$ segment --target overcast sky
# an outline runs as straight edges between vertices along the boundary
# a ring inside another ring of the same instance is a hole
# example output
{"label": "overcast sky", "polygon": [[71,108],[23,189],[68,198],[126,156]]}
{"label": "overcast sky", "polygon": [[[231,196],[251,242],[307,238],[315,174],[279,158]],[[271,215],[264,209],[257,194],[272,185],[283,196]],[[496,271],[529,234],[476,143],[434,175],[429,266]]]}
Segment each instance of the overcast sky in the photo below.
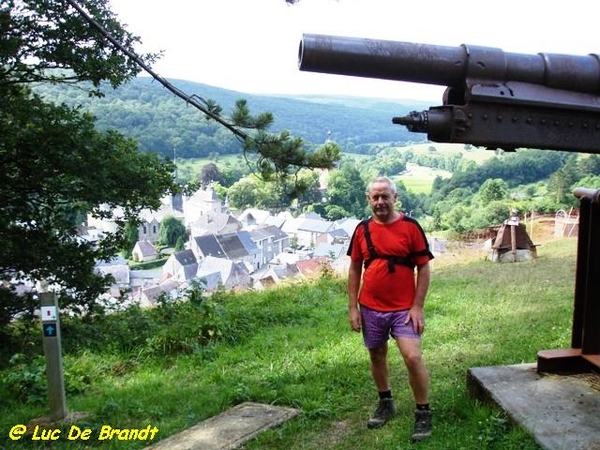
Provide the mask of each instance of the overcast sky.
{"label": "overcast sky", "polygon": [[152,52],[165,51],[164,58],[153,67],[159,74],[168,79],[184,79],[248,93],[290,94],[301,93],[337,94],[410,99],[440,102],[443,87],[304,72],[298,70],[297,61],[298,45],[303,33],[313,33],[363,37],[449,46],[464,44],[498,47],[507,52],[535,53],[542,52],[577,54],[600,53],[599,17],[593,0],[573,0],[566,2],[552,2],[537,0],[502,0],[490,2],[483,0],[301,0],[297,5],[287,5],[284,0],[111,0],[112,9],[127,26],[129,31],[141,37],[144,44],[139,50]]}

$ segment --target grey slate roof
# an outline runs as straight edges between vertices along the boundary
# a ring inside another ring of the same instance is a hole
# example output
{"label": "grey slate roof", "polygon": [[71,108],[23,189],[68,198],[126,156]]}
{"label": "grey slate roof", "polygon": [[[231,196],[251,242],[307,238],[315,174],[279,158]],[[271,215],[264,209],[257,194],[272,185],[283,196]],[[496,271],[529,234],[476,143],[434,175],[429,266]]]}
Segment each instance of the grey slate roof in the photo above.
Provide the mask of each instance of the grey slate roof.
{"label": "grey slate roof", "polygon": [[288,235],[278,227],[273,225],[271,225],[265,228],[273,234],[273,238],[275,241],[283,239],[287,237],[288,237]]}
{"label": "grey slate roof", "polygon": [[271,226],[275,226],[279,228],[281,228],[286,219],[284,216],[271,216],[264,222],[265,224]]}
{"label": "grey slate roof", "polygon": [[351,218],[347,218],[336,222],[335,225],[336,229],[344,229],[350,238],[353,235],[354,231],[360,222],[360,220],[353,217]]}
{"label": "grey slate roof", "polygon": [[200,285],[201,283],[202,288],[208,291],[212,291],[218,288],[221,283],[222,285],[221,275],[220,271],[217,270],[213,272],[198,272],[197,276],[200,280]]}
{"label": "grey slate roof", "polygon": [[185,280],[189,280],[196,277],[197,269],[198,269],[198,265],[199,264],[196,263],[189,265],[183,267],[184,276]]}
{"label": "grey slate roof", "polygon": [[225,257],[226,255],[221,245],[214,234],[198,236],[194,238],[204,257],[208,256],[221,257]]}
{"label": "grey slate roof", "polygon": [[249,232],[252,240],[256,242],[272,237],[273,240],[276,241],[283,239],[288,235],[275,225],[271,225],[269,226],[263,227],[255,229]]}
{"label": "grey slate roof", "polygon": [[302,230],[307,231],[318,233],[324,233],[328,231],[333,225],[333,223],[329,221],[324,220],[308,219],[303,219],[298,225],[298,230]]}
{"label": "grey slate roof", "polygon": [[228,225],[231,224],[236,224],[237,229],[241,228],[241,222],[231,215],[230,214],[214,212],[211,211],[201,216],[195,221],[192,223],[193,227],[202,228],[216,234]]}
{"label": "grey slate roof", "polygon": [[350,237],[344,229],[340,228],[338,229],[331,230],[327,233],[333,237],[349,238]]}
{"label": "grey slate roof", "polygon": [[152,256],[157,254],[157,252],[155,248],[151,242],[147,240],[141,240],[136,243],[136,245],[139,249],[142,255],[145,256]]}
{"label": "grey slate roof", "polygon": [[174,253],[174,256],[181,265],[184,266],[192,265],[197,263],[196,258],[194,254],[191,250],[185,250],[178,252]]}
{"label": "grey slate roof", "polygon": [[250,232],[246,231],[239,231],[237,234],[242,244],[246,250],[249,255],[254,255],[260,253],[260,251],[258,247],[252,239]]}
{"label": "grey slate roof", "polygon": [[236,233],[231,233],[233,234],[219,235],[215,237],[221,246],[225,254],[229,259],[233,260],[244,257],[249,255],[249,254]]}

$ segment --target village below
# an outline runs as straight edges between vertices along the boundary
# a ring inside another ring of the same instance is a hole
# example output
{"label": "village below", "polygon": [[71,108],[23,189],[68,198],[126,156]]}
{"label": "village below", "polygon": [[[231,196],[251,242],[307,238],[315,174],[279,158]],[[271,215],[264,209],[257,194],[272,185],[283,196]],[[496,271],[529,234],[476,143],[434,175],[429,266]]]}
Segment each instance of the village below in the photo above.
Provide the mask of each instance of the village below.
{"label": "village below", "polygon": [[[262,289],[289,280],[317,275],[325,269],[343,273],[348,265],[346,253],[349,241],[359,220],[352,218],[335,221],[329,221],[314,213],[302,214],[295,218],[288,211],[274,215],[265,209],[249,208],[236,214],[232,213],[227,203],[220,201],[212,186],[194,192],[192,196],[177,199],[167,198],[158,211],[144,211],[141,217],[142,223],[138,228],[139,238],[132,252],[132,262],[119,255],[107,262],[98,264],[97,270],[105,275],[110,274],[116,281],[104,299],[116,304],[124,294],[128,303],[136,302],[145,307],[155,305],[160,295],[175,299],[183,296],[186,289],[194,279],[208,293],[221,289],[233,290]],[[189,238],[183,250],[177,252],[172,248],[158,249],[158,240],[161,223],[165,217],[174,217],[185,225]],[[81,227],[80,237],[92,242],[115,230],[113,221],[97,220],[90,217],[86,227]],[[163,265],[150,269],[132,270],[130,262],[154,265],[161,260]]]}
{"label": "village below", "polygon": [[[160,297],[173,300],[184,297],[186,289],[195,281],[206,294],[222,289],[238,291],[248,289],[260,290],[289,281],[309,278],[320,274],[325,270],[346,276],[350,258],[346,254],[351,237],[360,220],[353,217],[330,221],[313,212],[300,214],[296,218],[288,211],[273,214],[267,210],[249,208],[236,212],[231,211],[227,201],[221,201],[212,187],[208,186],[187,197],[165,198],[159,210],[142,212],[138,238],[129,261],[120,255],[107,262],[98,263],[97,270],[104,275],[111,275],[115,282],[102,299],[108,304],[126,306],[134,302],[143,307],[155,306]],[[536,257],[536,246],[553,239],[577,235],[577,219],[559,214],[554,218],[546,216],[536,217],[533,213],[522,220],[516,215],[510,217],[502,224],[491,227],[470,239],[453,241],[430,235],[429,246],[436,259],[433,266],[447,264],[458,258],[486,259],[497,262],[510,262],[530,260]],[[165,217],[175,218],[185,225],[189,237],[182,250],[160,246],[158,241],[161,223]],[[92,243],[117,228],[113,221],[95,219],[89,216],[87,226],[80,227],[80,237]]]}

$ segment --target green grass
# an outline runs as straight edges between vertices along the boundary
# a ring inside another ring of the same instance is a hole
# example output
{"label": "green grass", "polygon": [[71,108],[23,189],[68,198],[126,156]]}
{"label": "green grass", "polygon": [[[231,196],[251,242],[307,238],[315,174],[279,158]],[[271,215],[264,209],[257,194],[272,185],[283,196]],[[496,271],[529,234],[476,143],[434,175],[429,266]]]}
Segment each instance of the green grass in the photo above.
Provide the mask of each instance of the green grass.
{"label": "green grass", "polygon": [[168,259],[169,255],[165,255],[151,261],[139,262],[133,260],[129,261],[129,267],[133,270],[148,270],[155,269],[163,267]]}
{"label": "green grass", "polygon": [[430,194],[434,179],[420,179],[412,177],[404,177],[400,176],[396,178],[402,181],[408,191],[418,194]]}
{"label": "green grass", "polygon": [[[250,401],[299,408],[303,414],[275,429],[263,432],[242,448],[246,449],[411,449],[408,441],[412,424],[413,403],[406,379],[406,372],[398,354],[391,351],[391,375],[399,416],[380,430],[366,430],[365,422],[375,405],[376,397],[360,335],[348,330],[344,279],[325,277],[314,282],[239,295],[223,295],[221,301],[230,325],[235,327],[228,339],[187,354],[158,355],[141,350],[124,355],[108,349],[102,352],[85,351],[65,356],[66,376],[86,376],[86,390],[67,397],[69,410],[90,414],[76,425],[93,429],[95,437],[102,424],[122,428],[142,428],[150,424],[158,428],[161,439],[243,402]],[[445,264],[443,255],[436,262],[426,308],[428,324],[422,347],[431,375],[431,402],[434,413],[434,435],[418,449],[512,449],[539,450],[536,442],[522,430],[508,422],[502,412],[481,404],[466,393],[466,369],[474,367],[534,362],[538,350],[569,347],[576,246],[574,238],[541,245],[538,259],[528,263],[501,264],[484,261],[479,255]],[[1,392],[0,448],[57,449],[91,448],[114,449],[141,449],[148,442],[103,441],[69,442],[62,439],[46,445],[28,440],[8,441],[9,427],[46,414],[45,404],[25,405],[8,392]]]}

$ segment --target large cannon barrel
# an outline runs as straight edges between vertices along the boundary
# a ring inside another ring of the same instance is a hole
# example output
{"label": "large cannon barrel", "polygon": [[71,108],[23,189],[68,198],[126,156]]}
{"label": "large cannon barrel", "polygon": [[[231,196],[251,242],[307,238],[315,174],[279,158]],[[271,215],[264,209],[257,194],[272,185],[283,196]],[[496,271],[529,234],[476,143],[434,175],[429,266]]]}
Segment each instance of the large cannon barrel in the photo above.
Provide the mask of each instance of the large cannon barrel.
{"label": "large cannon barrel", "polygon": [[527,54],[509,53],[497,48],[467,45],[454,47],[373,39],[313,34],[304,34],[299,46],[298,61],[299,70],[325,73],[430,84],[464,89],[466,79],[479,80],[510,81],[529,83],[556,89],[594,94],[600,93],[600,60],[597,54],[579,56],[549,53]]}

